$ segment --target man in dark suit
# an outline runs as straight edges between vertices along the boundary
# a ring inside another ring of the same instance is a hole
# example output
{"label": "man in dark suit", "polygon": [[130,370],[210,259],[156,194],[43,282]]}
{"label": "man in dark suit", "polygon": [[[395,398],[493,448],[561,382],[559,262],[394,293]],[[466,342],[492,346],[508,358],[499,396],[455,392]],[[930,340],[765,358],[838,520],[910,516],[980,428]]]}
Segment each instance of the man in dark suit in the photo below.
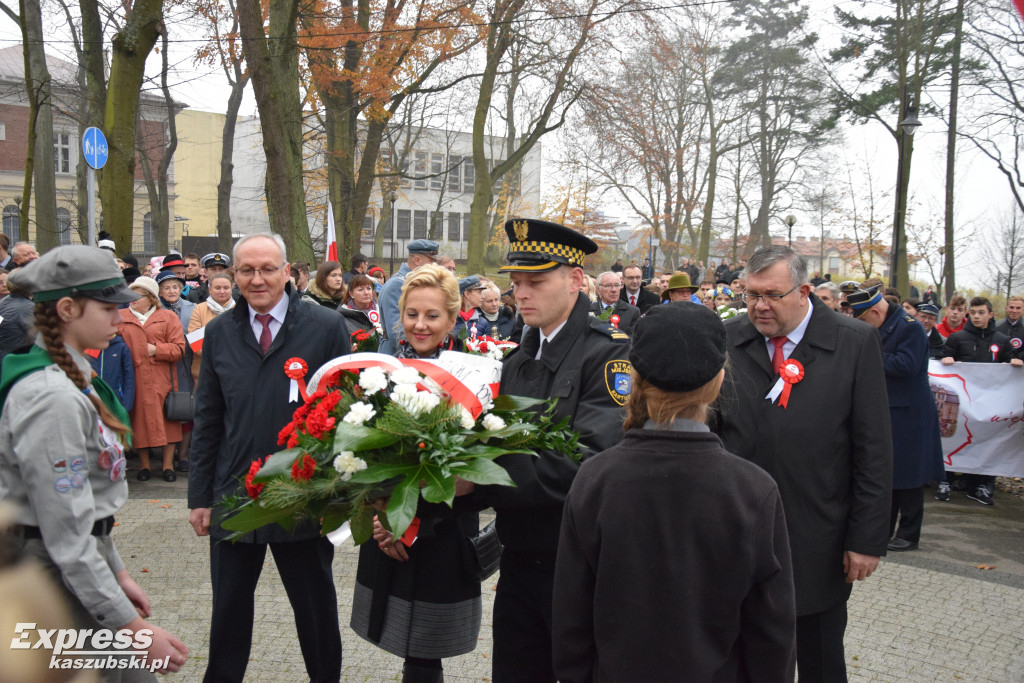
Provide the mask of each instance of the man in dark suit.
{"label": "man in dark suit", "polygon": [[242,295],[234,309],[216,318],[207,326],[198,388],[188,496],[190,522],[198,536],[210,535],[213,602],[208,665],[204,681],[243,681],[251,647],[254,612],[254,594],[269,545],[295,615],[299,642],[310,681],[339,681],[341,663],[341,644],[337,603],[331,567],[333,547],[313,523],[299,523],[290,531],[276,525],[247,534],[236,542],[227,541],[228,532],[211,522],[211,508],[225,496],[246,495],[240,483],[254,460],[278,451],[277,435],[299,405],[288,401],[290,379],[283,373],[286,360],[301,358],[312,372],[327,361],[350,351],[349,332],[343,317],[334,311],[301,301],[301,294],[290,285],[284,245],[279,236],[260,232],[240,239],[234,248],[235,278]]}
{"label": "man in dark suit", "polygon": [[660,303],[659,297],[642,286],[643,282],[641,267],[632,263],[623,270],[623,280],[624,286],[621,292],[620,299],[629,304],[638,308],[641,314],[646,313],[649,308]]}
{"label": "man in dark suit", "polygon": [[892,439],[879,336],[872,326],[835,313],[812,295],[804,260],[789,247],[771,247],[754,252],[747,267],[745,298],[749,315],[734,317],[725,323],[729,339],[729,372],[721,395],[716,426],[728,450],[759,465],[777,480],[783,499],[793,558],[797,616],[797,663],[801,681],[846,681],[843,641],[851,583],[870,577],[886,551],[891,501]]}
{"label": "man in dark suit", "polygon": [[622,286],[616,273],[611,271],[607,271],[598,275],[597,284],[598,301],[591,305],[591,311],[600,316],[604,317],[608,308],[612,309],[610,313],[606,319],[619,329],[632,336],[636,322],[641,318],[640,310],[624,301],[618,296]]}
{"label": "man in dark suit", "polygon": [[877,328],[881,339],[891,422],[899,428],[893,430],[894,466],[890,533],[893,537],[887,546],[890,551],[908,551],[918,548],[924,511],[924,486],[927,482],[944,480],[944,470],[938,417],[928,380],[929,344],[917,319],[883,298],[881,288],[855,291],[847,296],[855,317]]}

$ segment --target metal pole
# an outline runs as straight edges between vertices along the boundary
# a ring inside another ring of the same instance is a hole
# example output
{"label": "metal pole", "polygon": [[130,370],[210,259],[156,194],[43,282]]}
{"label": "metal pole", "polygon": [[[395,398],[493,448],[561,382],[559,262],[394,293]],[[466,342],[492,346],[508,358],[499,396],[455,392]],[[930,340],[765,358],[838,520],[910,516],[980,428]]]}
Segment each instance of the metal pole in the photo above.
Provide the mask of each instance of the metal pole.
{"label": "metal pole", "polygon": [[87,242],[88,246],[96,246],[95,204],[96,186],[96,170],[91,167],[87,167],[87,223],[88,227],[87,232]]}
{"label": "metal pole", "polygon": [[898,156],[898,171],[896,191],[896,209],[894,217],[894,225],[890,256],[889,273],[889,287],[899,288],[898,275],[898,264],[899,240],[902,230],[904,211],[902,197],[904,190],[904,148],[906,132],[899,129]]}

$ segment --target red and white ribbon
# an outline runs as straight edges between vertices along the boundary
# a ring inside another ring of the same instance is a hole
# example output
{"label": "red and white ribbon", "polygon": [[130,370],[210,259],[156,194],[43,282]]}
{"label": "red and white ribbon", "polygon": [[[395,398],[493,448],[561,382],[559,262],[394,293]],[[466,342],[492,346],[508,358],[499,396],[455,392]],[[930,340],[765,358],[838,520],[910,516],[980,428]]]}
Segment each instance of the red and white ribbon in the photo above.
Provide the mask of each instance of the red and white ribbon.
{"label": "red and white ribbon", "polygon": [[784,409],[788,407],[788,402],[793,385],[801,381],[804,377],[804,368],[800,362],[792,359],[787,359],[780,370],[780,377],[765,398],[773,402],[777,399],[779,400],[778,405]]}
{"label": "red and white ribbon", "polygon": [[308,369],[306,362],[299,358],[294,357],[287,360],[284,367],[285,374],[291,380],[289,384],[289,403],[299,401],[300,396],[304,402],[307,397],[307,389],[305,379]]}

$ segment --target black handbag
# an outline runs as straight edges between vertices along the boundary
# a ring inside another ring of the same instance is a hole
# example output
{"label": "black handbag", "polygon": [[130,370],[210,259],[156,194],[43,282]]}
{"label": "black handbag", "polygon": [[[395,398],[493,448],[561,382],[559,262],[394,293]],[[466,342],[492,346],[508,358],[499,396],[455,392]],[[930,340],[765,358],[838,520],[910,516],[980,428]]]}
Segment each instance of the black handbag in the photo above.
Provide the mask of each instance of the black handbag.
{"label": "black handbag", "polygon": [[189,391],[178,391],[176,372],[177,363],[169,364],[172,383],[172,389],[165,398],[164,405],[164,414],[167,420],[185,422],[193,420],[194,416],[194,393],[191,386],[191,378],[189,374]]}
{"label": "black handbag", "polygon": [[472,570],[480,582],[489,578],[498,570],[502,551],[502,546],[496,529],[495,522],[492,521],[473,535],[466,538],[470,551]]}

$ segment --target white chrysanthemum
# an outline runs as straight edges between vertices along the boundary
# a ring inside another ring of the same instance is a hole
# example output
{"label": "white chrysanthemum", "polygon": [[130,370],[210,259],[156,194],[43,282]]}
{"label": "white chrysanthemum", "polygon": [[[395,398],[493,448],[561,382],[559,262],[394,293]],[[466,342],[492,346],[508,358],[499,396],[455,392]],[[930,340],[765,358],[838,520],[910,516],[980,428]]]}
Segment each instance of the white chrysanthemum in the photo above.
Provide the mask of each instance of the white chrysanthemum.
{"label": "white chrysanthemum", "polygon": [[440,397],[428,391],[417,391],[414,386],[407,384],[398,384],[390,395],[390,399],[414,416],[418,416],[433,409],[440,403]]}
{"label": "white chrysanthemum", "polygon": [[367,468],[367,463],[363,460],[355,456],[354,452],[350,451],[342,451],[333,461],[334,468],[341,474],[344,481],[348,481],[354,473]]}
{"label": "white chrysanthemum", "polygon": [[482,423],[485,429],[489,431],[496,431],[505,428],[506,424],[504,420],[498,416],[490,413],[483,417]]}
{"label": "white chrysanthemum", "polygon": [[371,404],[363,402],[356,402],[350,406],[349,411],[343,419],[344,422],[355,425],[362,425],[376,415],[376,411]]}
{"label": "white chrysanthemum", "polygon": [[371,394],[387,389],[387,379],[385,371],[379,367],[370,367],[361,371],[359,378],[359,384],[366,393]]}
{"label": "white chrysanthemum", "polygon": [[403,366],[390,372],[391,381],[398,385],[416,385],[421,379],[420,373],[413,368],[407,366]]}
{"label": "white chrysanthemum", "polygon": [[461,417],[461,424],[462,428],[467,430],[472,429],[475,425],[475,420],[472,416],[470,412],[464,408],[462,408]]}

